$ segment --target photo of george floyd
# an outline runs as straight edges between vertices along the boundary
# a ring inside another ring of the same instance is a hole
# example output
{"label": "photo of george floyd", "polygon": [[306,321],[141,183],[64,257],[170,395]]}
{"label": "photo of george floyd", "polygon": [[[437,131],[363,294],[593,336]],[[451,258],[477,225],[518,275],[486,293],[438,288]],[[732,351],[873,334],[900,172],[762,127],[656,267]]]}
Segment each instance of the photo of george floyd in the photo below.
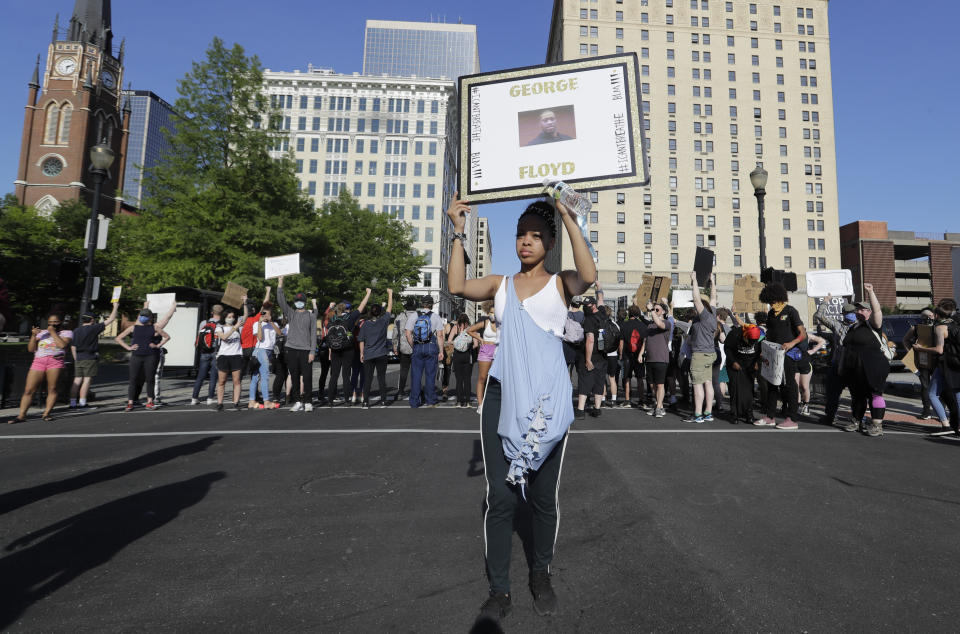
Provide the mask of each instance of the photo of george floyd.
{"label": "photo of george floyd", "polygon": [[519,147],[526,147],[550,143],[572,140],[576,139],[576,126],[574,105],[564,105],[554,107],[518,112]]}

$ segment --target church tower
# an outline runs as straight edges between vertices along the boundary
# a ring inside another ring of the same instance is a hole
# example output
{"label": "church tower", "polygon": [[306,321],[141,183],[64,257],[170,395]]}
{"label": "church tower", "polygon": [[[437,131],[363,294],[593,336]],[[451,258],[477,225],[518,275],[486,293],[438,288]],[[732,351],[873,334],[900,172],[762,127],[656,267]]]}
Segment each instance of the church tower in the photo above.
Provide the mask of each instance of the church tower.
{"label": "church tower", "polygon": [[129,104],[121,104],[122,92],[124,44],[114,53],[110,0],[76,0],[67,31],[61,36],[59,25],[55,22],[42,76],[39,55],[29,86],[15,192],[19,202],[46,211],[64,201],[80,200],[92,206],[94,182],[90,169],[89,148],[101,142],[108,144],[116,156],[108,174],[99,205],[100,214],[111,215],[119,212],[123,201],[118,192],[122,190],[130,115]]}

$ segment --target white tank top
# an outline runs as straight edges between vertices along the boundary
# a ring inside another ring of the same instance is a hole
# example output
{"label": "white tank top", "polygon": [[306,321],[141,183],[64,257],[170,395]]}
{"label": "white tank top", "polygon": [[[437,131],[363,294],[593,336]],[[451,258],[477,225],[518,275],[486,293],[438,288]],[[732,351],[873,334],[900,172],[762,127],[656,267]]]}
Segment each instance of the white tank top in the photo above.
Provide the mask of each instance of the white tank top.
{"label": "white tank top", "polygon": [[485,323],[484,329],[482,337],[485,343],[495,344],[499,344],[499,330],[495,330],[491,327],[492,319],[487,319]]}
{"label": "white tank top", "polygon": [[[539,327],[559,337],[563,336],[567,313],[566,303],[557,288],[556,283],[557,274],[554,274],[542,289],[522,302],[521,305]],[[502,323],[507,298],[506,293],[506,276],[504,276],[495,296],[495,315],[498,323]]]}

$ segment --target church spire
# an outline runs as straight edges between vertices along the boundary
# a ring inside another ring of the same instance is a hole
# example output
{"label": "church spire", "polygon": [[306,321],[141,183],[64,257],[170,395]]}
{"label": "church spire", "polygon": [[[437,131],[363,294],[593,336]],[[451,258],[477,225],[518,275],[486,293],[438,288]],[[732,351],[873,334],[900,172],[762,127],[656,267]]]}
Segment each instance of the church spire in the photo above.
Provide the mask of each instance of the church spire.
{"label": "church spire", "polygon": [[96,44],[109,54],[112,54],[111,4],[109,0],[75,0],[75,5],[72,17],[70,21],[70,29],[68,39],[72,41],[79,41],[91,44]]}
{"label": "church spire", "polygon": [[40,55],[38,55],[35,67],[33,73],[32,77],[28,86],[32,88],[39,89],[40,86],[39,79]]}

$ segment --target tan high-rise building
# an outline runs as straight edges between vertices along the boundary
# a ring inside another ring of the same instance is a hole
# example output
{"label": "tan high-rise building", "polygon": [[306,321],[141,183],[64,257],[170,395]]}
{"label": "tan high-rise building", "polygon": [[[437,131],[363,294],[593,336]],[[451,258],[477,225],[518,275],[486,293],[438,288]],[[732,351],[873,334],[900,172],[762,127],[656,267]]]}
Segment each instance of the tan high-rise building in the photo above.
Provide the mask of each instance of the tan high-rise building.
{"label": "tan high-rise building", "polygon": [[[480,278],[485,276],[491,274],[492,256],[492,247],[490,225],[489,217],[476,217],[476,226],[474,252],[476,255],[476,260],[474,269],[476,278]],[[475,321],[482,311],[479,301],[475,307],[475,314],[471,316]]]}
{"label": "tan high-rise building", "polygon": [[[827,0],[760,0],[756,2],[709,0],[555,0],[547,53],[547,63],[627,52],[637,53],[641,71],[639,95],[645,115],[652,180],[649,187],[592,192],[591,238],[598,253],[598,266],[608,299],[634,293],[644,273],[671,274],[674,283],[688,283],[696,246],[705,246],[715,251],[721,303],[729,303],[735,277],[760,273],[757,205],[749,175],[759,162],[769,172],[765,201],[767,266],[796,272],[802,290],[807,270],[840,268],[838,205]],[[562,258],[568,264],[573,256],[565,243]]]}

